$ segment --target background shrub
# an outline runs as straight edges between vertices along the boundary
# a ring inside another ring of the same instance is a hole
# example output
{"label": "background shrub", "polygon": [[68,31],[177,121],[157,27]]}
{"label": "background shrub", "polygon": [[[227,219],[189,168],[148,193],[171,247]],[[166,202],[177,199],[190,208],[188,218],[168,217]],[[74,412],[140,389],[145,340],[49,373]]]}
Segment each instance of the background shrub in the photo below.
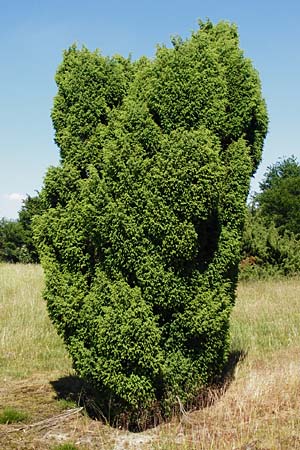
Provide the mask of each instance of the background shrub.
{"label": "background shrub", "polygon": [[255,194],[248,209],[242,241],[242,251],[241,278],[255,278],[276,275],[294,275],[300,273],[300,166],[295,157],[280,159],[268,168],[260,185],[260,192]]}

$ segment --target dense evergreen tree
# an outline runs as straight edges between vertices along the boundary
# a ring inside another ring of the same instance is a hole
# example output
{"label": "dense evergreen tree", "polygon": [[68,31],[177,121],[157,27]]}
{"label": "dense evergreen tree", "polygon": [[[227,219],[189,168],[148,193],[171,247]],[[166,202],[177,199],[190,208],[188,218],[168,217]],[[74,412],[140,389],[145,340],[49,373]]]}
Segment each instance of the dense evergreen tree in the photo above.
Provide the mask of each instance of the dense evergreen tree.
{"label": "dense evergreen tree", "polygon": [[73,46],[65,52],[56,77],[58,89],[52,114],[62,165],[49,169],[41,196],[46,210],[35,222],[36,239],[46,276],[46,298],[50,315],[71,354],[76,372],[94,384],[111,414],[127,413],[128,420],[134,421],[144,413],[158,409],[168,415],[179,397],[183,403],[193,402],[201,387],[221,372],[227,357],[229,317],[234,301],[246,200],[251,176],[257,168],[267,127],[267,117],[257,72],[240,49],[236,27],[223,22],[215,26],[208,20],[186,41],[173,39],[173,48],[159,47],[154,60],[143,58],[135,62],[119,57],[108,58]]}

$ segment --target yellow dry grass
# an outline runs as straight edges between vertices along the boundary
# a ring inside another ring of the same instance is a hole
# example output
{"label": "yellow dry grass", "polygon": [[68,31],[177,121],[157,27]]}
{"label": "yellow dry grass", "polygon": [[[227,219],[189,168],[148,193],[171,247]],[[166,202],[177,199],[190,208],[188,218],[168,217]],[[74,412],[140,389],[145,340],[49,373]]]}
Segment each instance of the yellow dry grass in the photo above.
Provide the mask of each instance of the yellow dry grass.
{"label": "yellow dry grass", "polygon": [[66,352],[48,317],[45,304],[41,297],[44,282],[42,268],[37,265],[28,265],[0,264],[0,377],[7,379],[11,377],[26,377],[37,372],[56,370],[67,370],[71,368],[71,364]]}
{"label": "yellow dry grass", "polygon": [[[49,450],[61,442],[73,442],[80,450],[95,449],[111,450],[134,449],[173,450],[177,449],[214,450],[277,450],[300,449],[300,278],[240,283],[232,316],[232,350],[246,353],[245,357],[237,364],[234,379],[220,389],[210,392],[211,405],[200,410],[186,413],[168,423],[151,430],[136,434],[114,429],[79,413],[59,417],[64,406],[56,398],[55,383],[63,377],[67,377],[72,373],[69,359],[47,316],[45,304],[41,298],[41,291],[43,287],[43,275],[40,266],[0,265],[0,409],[10,406],[28,413],[31,419],[23,431],[14,431],[15,425],[0,425],[0,449],[22,449]],[[42,426],[35,425],[41,420],[46,420]]]}

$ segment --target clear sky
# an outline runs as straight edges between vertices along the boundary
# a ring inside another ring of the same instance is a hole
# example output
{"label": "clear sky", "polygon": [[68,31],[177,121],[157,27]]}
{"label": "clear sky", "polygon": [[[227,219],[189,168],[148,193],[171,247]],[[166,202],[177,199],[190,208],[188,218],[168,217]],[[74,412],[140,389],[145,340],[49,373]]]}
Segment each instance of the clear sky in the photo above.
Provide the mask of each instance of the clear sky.
{"label": "clear sky", "polygon": [[262,163],[252,183],[252,190],[258,190],[258,184],[268,166],[276,162],[280,157],[294,155],[300,160],[300,147],[298,134],[300,127],[300,0],[279,1],[275,0],[162,0],[97,0],[0,0],[0,40],[1,54],[0,87],[1,91],[0,122],[0,217],[16,218],[25,194],[34,195],[36,189],[40,191],[47,166],[59,164],[59,152],[53,141],[53,131],[50,116],[53,99],[56,92],[54,77],[58,65],[61,61],[63,50],[75,42],[86,45],[91,51],[98,47],[104,55],[121,54],[126,57],[130,52],[134,59],[144,55],[150,57],[154,56],[157,43],[169,44],[171,35],[188,37],[191,31],[197,29],[198,19],[216,21],[225,20],[236,23],[239,29],[241,47],[259,71],[270,118],[269,133],[266,140]]}

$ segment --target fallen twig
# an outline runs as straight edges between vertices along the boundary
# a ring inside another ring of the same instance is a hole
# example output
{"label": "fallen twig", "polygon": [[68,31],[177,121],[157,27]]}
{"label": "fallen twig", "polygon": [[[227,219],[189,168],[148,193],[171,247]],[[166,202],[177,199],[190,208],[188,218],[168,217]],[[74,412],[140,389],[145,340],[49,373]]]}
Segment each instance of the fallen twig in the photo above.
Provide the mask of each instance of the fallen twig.
{"label": "fallen twig", "polygon": [[68,418],[73,415],[77,414],[83,410],[83,407],[77,407],[79,408],[74,408],[66,411],[63,413],[41,421],[31,424],[21,426],[23,427],[14,428],[10,430],[7,431],[7,433],[11,433],[21,431],[26,431],[33,428],[38,428],[42,429],[56,425],[57,423],[67,419]]}

